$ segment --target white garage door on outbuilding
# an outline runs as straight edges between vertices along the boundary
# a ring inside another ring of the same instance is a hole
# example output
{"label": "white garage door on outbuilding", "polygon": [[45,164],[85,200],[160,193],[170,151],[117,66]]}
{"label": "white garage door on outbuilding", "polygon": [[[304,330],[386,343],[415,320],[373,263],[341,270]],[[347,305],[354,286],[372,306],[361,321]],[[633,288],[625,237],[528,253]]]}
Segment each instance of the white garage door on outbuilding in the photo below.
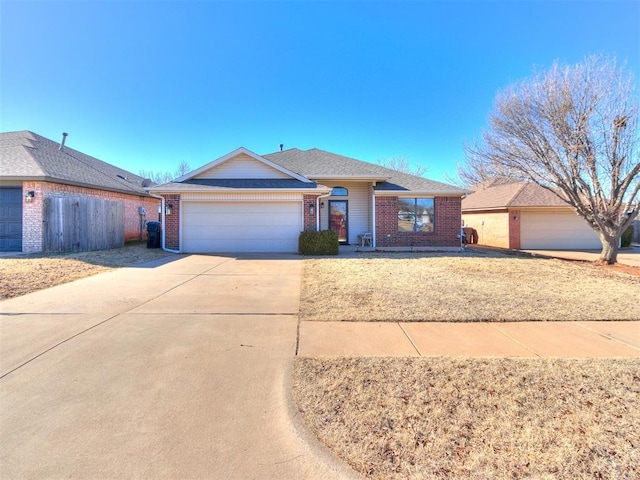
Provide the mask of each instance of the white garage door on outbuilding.
{"label": "white garage door on outbuilding", "polygon": [[521,213],[520,233],[521,237],[521,249],[528,250],[578,250],[601,249],[602,245],[597,235],[587,222],[572,211],[563,210],[529,211],[524,209]]}
{"label": "white garage door on outbuilding", "polygon": [[223,253],[242,252],[297,252],[298,237],[303,228],[302,201],[275,201],[273,202],[183,202],[182,219],[183,251],[189,253],[219,252]]}

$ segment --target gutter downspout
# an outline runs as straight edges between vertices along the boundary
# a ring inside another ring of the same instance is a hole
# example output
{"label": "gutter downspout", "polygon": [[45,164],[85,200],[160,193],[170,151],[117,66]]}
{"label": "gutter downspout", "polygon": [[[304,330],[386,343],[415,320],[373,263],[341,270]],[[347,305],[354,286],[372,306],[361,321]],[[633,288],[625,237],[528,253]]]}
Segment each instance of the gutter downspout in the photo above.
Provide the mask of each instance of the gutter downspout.
{"label": "gutter downspout", "polygon": [[161,246],[162,250],[171,253],[181,254],[181,250],[175,250],[166,248],[165,235],[166,232],[165,227],[166,222],[165,215],[165,201],[164,197],[153,194],[149,192],[149,195],[154,198],[161,200],[161,216],[162,214],[161,221]]}
{"label": "gutter downspout", "polygon": [[316,198],[316,231],[320,231],[320,199],[323,199],[328,197],[332,195],[332,194],[331,190],[328,194],[321,195]]}
{"label": "gutter downspout", "polygon": [[373,182],[372,185],[372,244],[371,244],[373,249],[375,250],[376,246],[376,205],[375,186],[376,182]]}

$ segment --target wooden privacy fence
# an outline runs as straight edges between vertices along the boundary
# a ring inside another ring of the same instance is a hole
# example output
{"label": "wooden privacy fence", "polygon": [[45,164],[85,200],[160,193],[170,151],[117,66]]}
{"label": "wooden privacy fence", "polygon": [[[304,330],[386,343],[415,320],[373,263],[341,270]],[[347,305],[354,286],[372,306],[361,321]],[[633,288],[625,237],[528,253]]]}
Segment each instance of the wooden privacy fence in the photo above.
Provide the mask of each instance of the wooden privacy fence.
{"label": "wooden privacy fence", "polygon": [[83,197],[50,197],[44,199],[44,250],[52,252],[89,251],[124,247],[124,203],[95,198]]}

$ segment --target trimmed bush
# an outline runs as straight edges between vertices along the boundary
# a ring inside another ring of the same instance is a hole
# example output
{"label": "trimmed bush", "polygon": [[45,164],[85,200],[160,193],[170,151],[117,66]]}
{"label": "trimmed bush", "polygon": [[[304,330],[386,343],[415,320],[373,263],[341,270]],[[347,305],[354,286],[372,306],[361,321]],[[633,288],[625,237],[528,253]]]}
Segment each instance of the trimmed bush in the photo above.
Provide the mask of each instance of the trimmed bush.
{"label": "trimmed bush", "polygon": [[298,244],[298,252],[302,255],[337,255],[339,250],[338,232],[331,230],[325,230],[321,231],[304,231],[300,233]]}
{"label": "trimmed bush", "polygon": [[622,234],[621,237],[621,248],[625,248],[630,246],[632,241],[634,231],[634,227],[632,223]]}

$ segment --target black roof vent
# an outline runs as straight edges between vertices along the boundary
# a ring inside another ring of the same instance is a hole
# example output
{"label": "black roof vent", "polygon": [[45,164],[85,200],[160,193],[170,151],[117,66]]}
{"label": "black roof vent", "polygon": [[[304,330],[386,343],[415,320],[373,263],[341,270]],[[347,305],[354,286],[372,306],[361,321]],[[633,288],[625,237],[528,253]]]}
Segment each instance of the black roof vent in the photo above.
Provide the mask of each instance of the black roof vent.
{"label": "black roof vent", "polygon": [[68,133],[64,132],[62,134],[62,139],[61,143],[59,147],[59,150],[62,151],[64,147],[66,139],[66,138],[68,135]]}

